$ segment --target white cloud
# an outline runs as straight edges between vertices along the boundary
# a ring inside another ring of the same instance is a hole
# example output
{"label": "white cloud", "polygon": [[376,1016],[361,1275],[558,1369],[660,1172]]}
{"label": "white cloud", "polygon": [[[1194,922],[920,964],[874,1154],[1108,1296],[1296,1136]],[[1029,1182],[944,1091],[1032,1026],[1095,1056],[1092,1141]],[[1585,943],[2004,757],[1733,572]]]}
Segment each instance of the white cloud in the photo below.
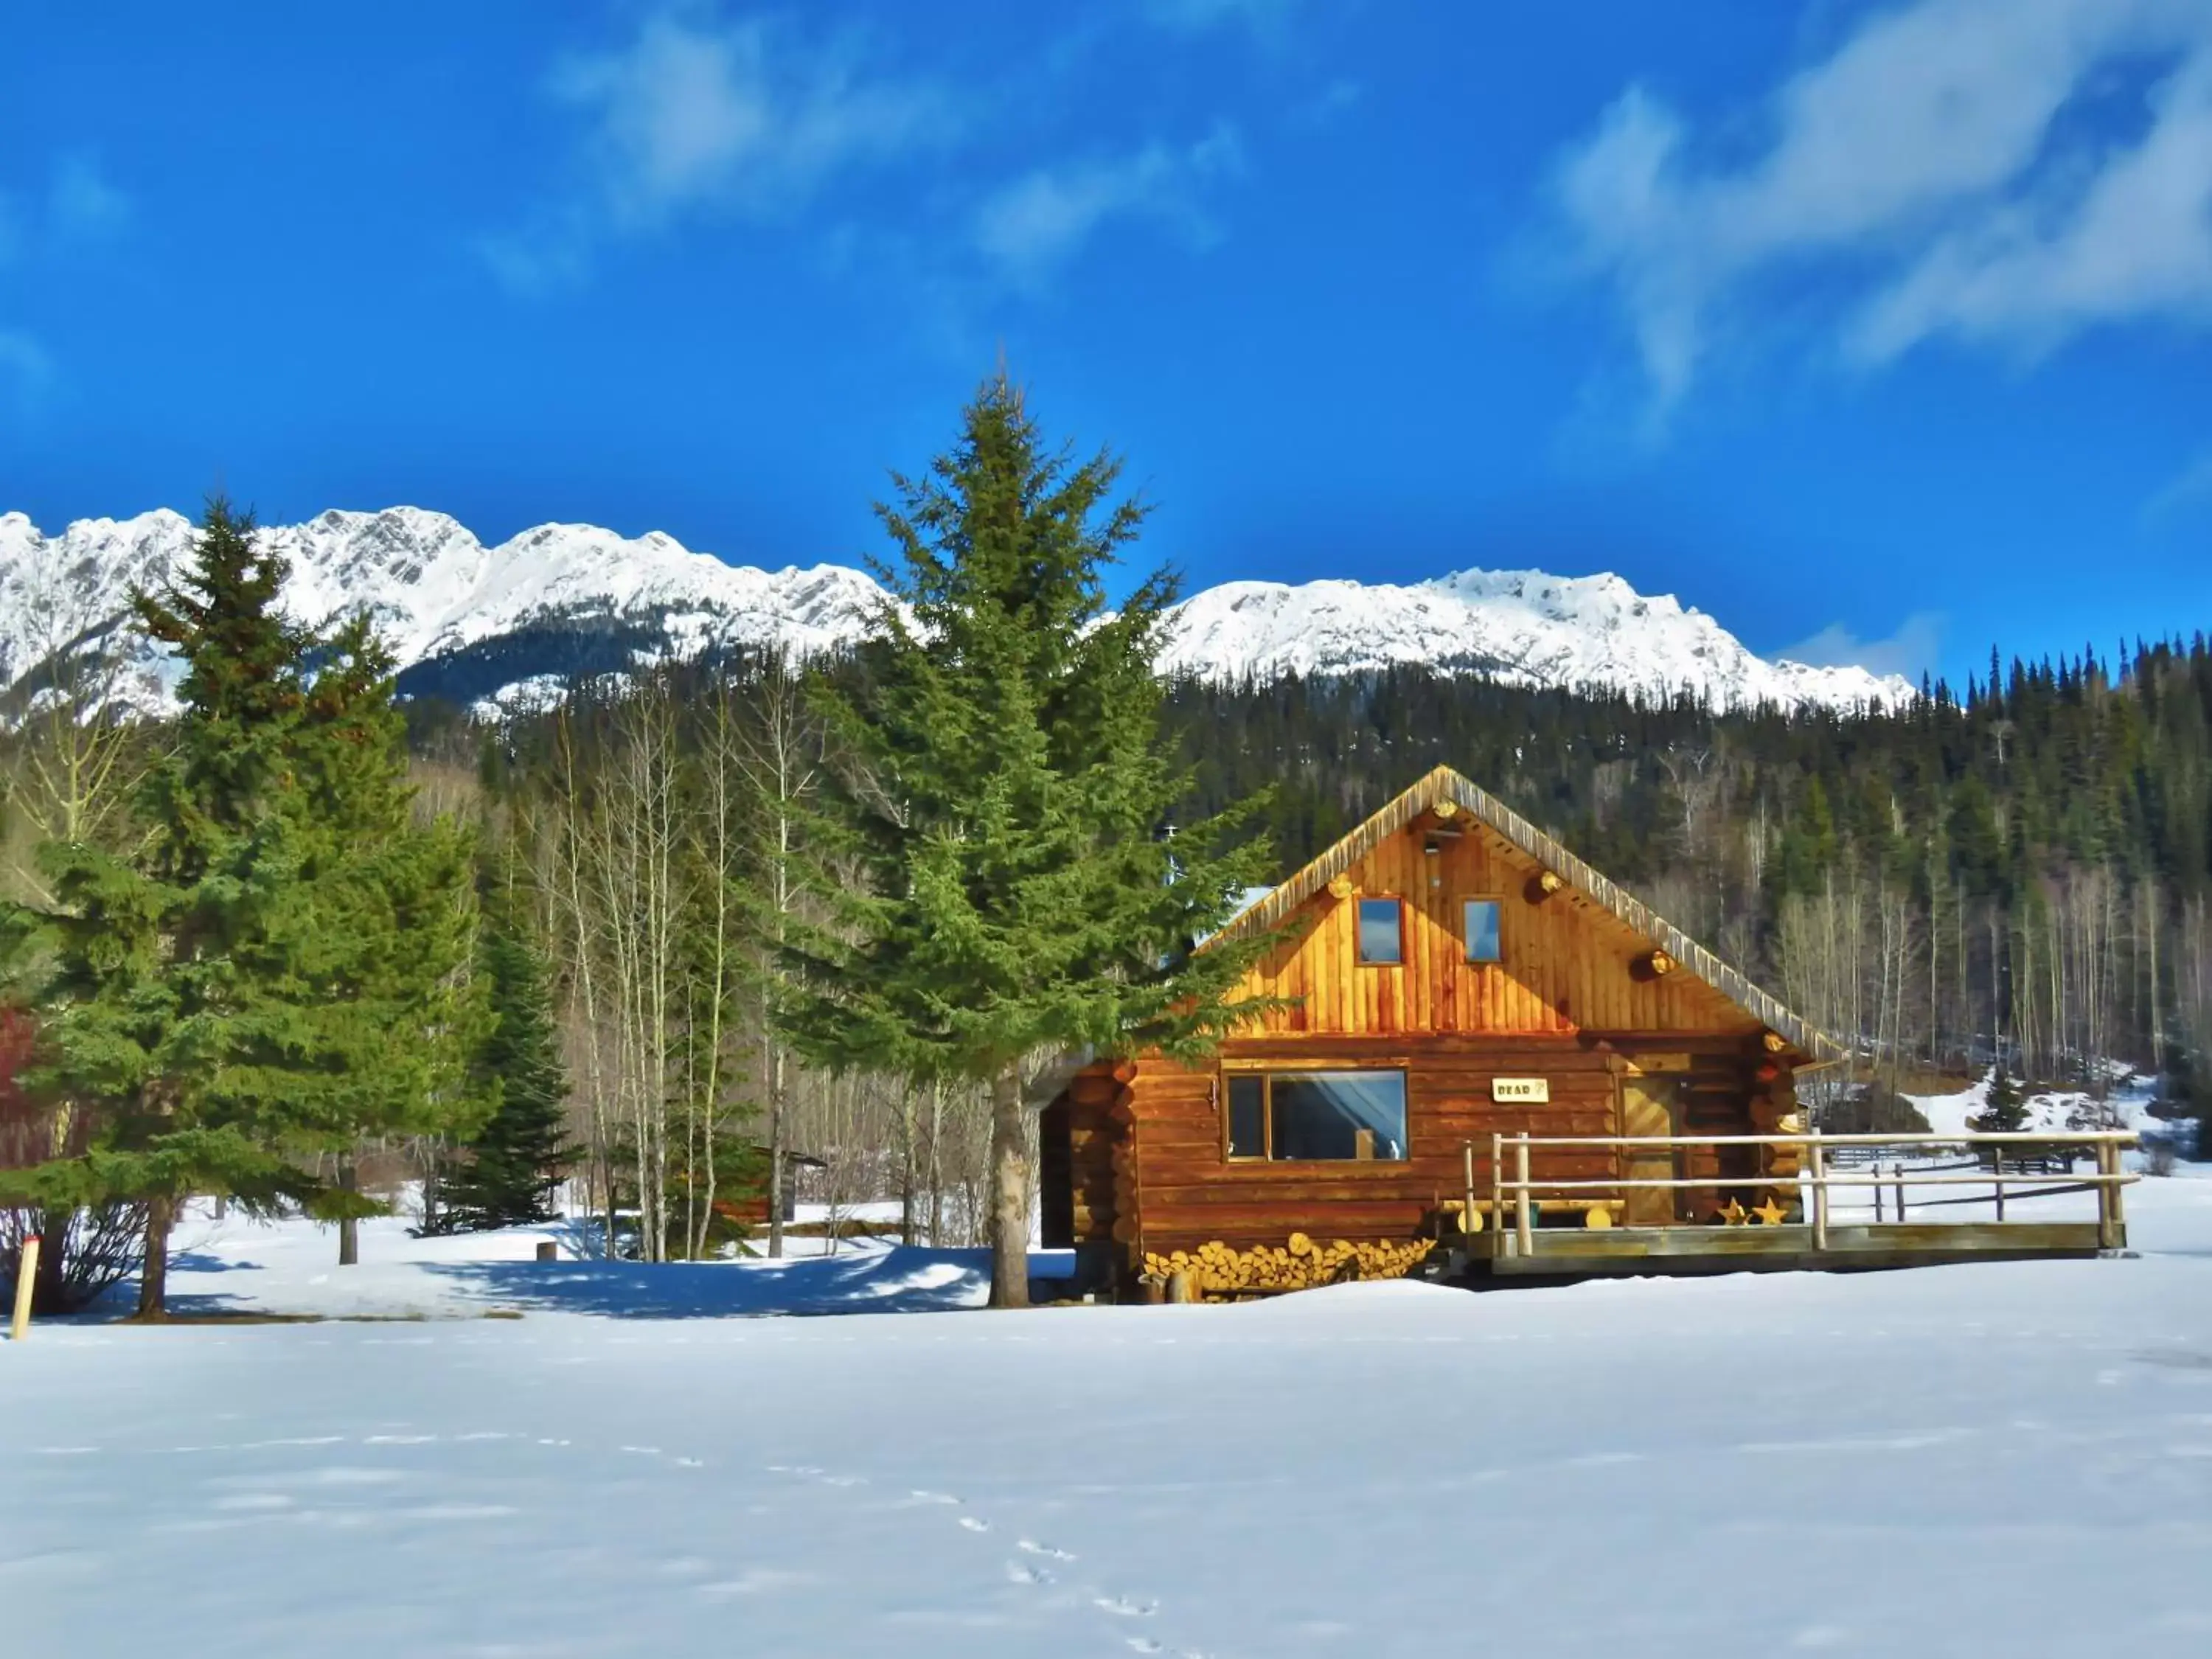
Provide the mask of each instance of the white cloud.
{"label": "white cloud", "polygon": [[1832,623],[1805,640],[1773,655],[1777,660],[1793,661],[1816,667],[1859,665],[1878,674],[1898,674],[1916,682],[1923,672],[1932,672],[1939,660],[1945,619],[1942,613],[1924,611],[1907,615],[1894,633],[1886,638],[1863,639],[1841,623]]}
{"label": "white cloud", "polygon": [[[2008,347],[2050,345],[2090,325],[2132,316],[2206,319],[2207,194],[2212,167],[2212,0],[1923,0],[1876,14],[1825,58],[1784,82],[1765,101],[1751,148],[1727,154],[1644,88],[1631,87],[1563,158],[1553,184],[1578,273],[1611,285],[1622,304],[1659,410],[1689,390],[1712,348],[1723,311],[1743,309],[1759,283],[1804,273],[1842,280],[1844,347],[1858,361],[1880,363],[1941,332]],[[2148,109],[2112,107],[2149,71]]]}
{"label": "white cloud", "polygon": [[942,131],[949,118],[942,101],[928,89],[863,76],[850,49],[841,46],[810,49],[757,19],[720,25],[671,13],[648,18],[635,40],[620,51],[571,59],[554,77],[555,94],[587,114],[609,202],[625,218],[651,222],[685,208],[708,204],[757,210],[803,198],[847,167],[892,156]]}
{"label": "white cloud", "polygon": [[1268,32],[1282,27],[1305,0],[1147,0],[1146,14],[1152,21],[1166,27],[1188,32],[1202,32],[1225,25],[1238,24]]}
{"label": "white cloud", "polygon": [[2212,507],[2212,447],[2197,453],[2182,470],[2151,495],[2143,505],[2141,516],[2146,525],[2153,525]]}
{"label": "white cloud", "polygon": [[45,388],[52,375],[52,361],[45,350],[33,337],[19,331],[0,329],[0,391],[9,393],[11,400],[27,406]]}
{"label": "white cloud", "polygon": [[713,6],[680,5],[654,12],[620,48],[572,57],[556,67],[548,90],[580,118],[589,191],[540,211],[525,228],[483,238],[479,250],[501,279],[525,291],[565,285],[584,275],[593,246],[608,237],[659,229],[689,214],[765,216],[800,208],[844,174],[942,143],[958,125],[951,102],[932,86],[869,74],[851,40],[807,41],[789,28],[757,18],[725,21]]}
{"label": "white cloud", "polygon": [[47,195],[47,219],[55,235],[64,237],[91,237],[106,234],[124,224],[130,214],[130,198],[106,179],[94,157],[74,154],[62,158],[55,165]]}
{"label": "white cloud", "polygon": [[1154,142],[1127,155],[1035,169],[985,199],[975,216],[975,240],[981,252],[1018,283],[1033,283],[1076,254],[1102,225],[1116,217],[1141,216],[1168,222],[1202,245],[1218,234],[1200,199],[1207,185],[1243,171],[1243,149],[1234,130],[1224,125],[1196,143],[1180,149]]}

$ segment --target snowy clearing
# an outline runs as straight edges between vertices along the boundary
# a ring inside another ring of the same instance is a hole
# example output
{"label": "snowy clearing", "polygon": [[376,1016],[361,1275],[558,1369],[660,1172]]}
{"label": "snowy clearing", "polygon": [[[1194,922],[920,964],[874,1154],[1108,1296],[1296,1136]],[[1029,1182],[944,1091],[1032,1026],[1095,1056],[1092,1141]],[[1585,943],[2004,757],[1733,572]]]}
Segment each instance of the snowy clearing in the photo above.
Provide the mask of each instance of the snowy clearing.
{"label": "snowy clearing", "polygon": [[[2137,1260],[1976,1266],[1853,1277],[1783,1274],[1473,1294],[1403,1285],[1344,1287],[1255,1305],[774,1319],[629,1317],[534,1310],[516,1319],[173,1328],[52,1323],[0,1355],[0,1648],[27,1654],[525,1654],[1415,1656],[1492,1649],[1677,1655],[1796,1650],[1876,1655],[2202,1655],[2212,1640],[2201,1571],[2212,1541],[2212,1182],[2203,1170],[2130,1189]],[[532,1234],[412,1243],[371,1229],[364,1267],[338,1275],[322,1230],[299,1226],[190,1240],[177,1287],[188,1300],[252,1280],[334,1311],[440,1285],[435,1312],[480,1308],[485,1276],[617,1274],[589,1294],[613,1312],[648,1283],[712,1273],[766,1289],[830,1273],[901,1305],[965,1293],[952,1255],[870,1250],[814,1263],[665,1270],[529,1262]],[[696,1287],[658,1292],[664,1312],[703,1311]]]}

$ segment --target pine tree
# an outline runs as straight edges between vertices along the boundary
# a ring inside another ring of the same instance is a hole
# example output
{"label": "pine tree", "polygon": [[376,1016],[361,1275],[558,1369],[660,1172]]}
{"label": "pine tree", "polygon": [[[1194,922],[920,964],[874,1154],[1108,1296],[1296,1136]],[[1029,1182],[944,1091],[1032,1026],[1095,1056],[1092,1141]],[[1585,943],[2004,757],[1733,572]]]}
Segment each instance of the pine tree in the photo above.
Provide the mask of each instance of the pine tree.
{"label": "pine tree", "polygon": [[1972,1126],[1981,1133],[2021,1133],[2027,1126],[2028,1115],[2023,1092],[2019,1082],[2009,1074],[2001,1056],[1993,1066],[1986,1091],[1984,1110]]}
{"label": "pine tree", "polygon": [[476,1231],[553,1219],[551,1190],[575,1152],[566,1134],[567,1080],[558,1049],[548,964],[526,918],[510,892],[488,904],[478,947],[478,971],[488,993],[489,1019],[470,1060],[472,1093],[496,1103],[483,1127],[466,1146],[467,1162],[444,1183],[441,1231]]}
{"label": "pine tree", "polygon": [[858,893],[823,883],[836,921],[793,948],[803,988],[784,1015],[801,1048],[830,1065],[988,1085],[991,1103],[993,1305],[1027,1304],[1028,1175],[1024,1068],[1038,1056],[1155,1048],[1185,1056],[1204,1052],[1248,1010],[1227,1001],[1255,945],[1195,951],[1267,866],[1263,847],[1238,843],[1243,812],[1177,826],[1188,782],[1161,730],[1162,690],[1152,672],[1159,629],[1176,585],[1164,571],[1139,582],[1117,611],[1108,611],[1103,573],[1140,528],[1145,509],[1131,501],[1109,505],[1119,465],[1105,454],[1079,465],[1043,450],[1021,395],[1001,374],[966,409],[962,441],[921,479],[896,478],[901,504],[878,509],[901,558],[880,572],[913,618],[886,610],[884,640],[866,654],[860,680],[823,693],[824,717],[855,761],[841,805],[847,848],[866,879]]}
{"label": "pine tree", "polygon": [[211,500],[186,567],[168,591],[135,599],[140,625],[185,663],[172,741],[148,772],[135,807],[144,835],[128,857],[78,843],[50,843],[40,850],[55,902],[17,917],[36,963],[31,988],[51,1048],[39,1085],[96,1114],[101,1127],[89,1152],[10,1180],[70,1202],[142,1200],[149,1208],[139,1314],[163,1316],[168,1237],[181,1199],[201,1191],[270,1202],[291,1197],[342,1223],[342,1261],[352,1255],[349,1219],[378,1208],[307,1173],[301,1156],[337,1151],[344,1170],[362,1135],[446,1124],[465,1114],[456,1046],[471,1028],[473,922],[467,837],[449,823],[414,827],[387,659],[364,623],[319,642],[277,613],[283,562],[256,545],[252,520]]}
{"label": "pine tree", "polygon": [[129,857],[77,842],[49,843],[39,851],[54,905],[21,918],[34,934],[40,968],[33,990],[51,1057],[34,1079],[42,1088],[97,1110],[101,1133],[90,1152],[17,1179],[64,1203],[131,1198],[148,1205],[138,1316],[163,1318],[168,1237],[180,1200],[198,1189],[264,1200],[314,1190],[278,1150],[287,1115],[258,1079],[282,1060],[283,1014],[268,1002],[266,960],[293,890],[294,822],[278,804],[288,784],[283,748],[302,706],[304,636],[275,612],[282,563],[254,545],[252,519],[211,499],[185,572],[167,593],[135,597],[140,624],[183,659],[182,712],[170,744],[146,773],[137,805],[146,837]]}
{"label": "pine tree", "polygon": [[483,989],[472,972],[477,930],[473,835],[449,816],[418,824],[405,770],[404,726],[393,704],[392,660],[365,619],[355,618],[325,642],[288,749],[291,785],[285,801],[296,819],[295,896],[270,967],[288,1016],[288,1060],[268,1080],[293,1117],[293,1144],[338,1160],[339,1188],[322,1196],[317,1212],[340,1224],[340,1265],[357,1261],[357,1218],[383,1210],[355,1192],[354,1152],[365,1139],[476,1131],[491,1103],[467,1086],[470,1054],[486,1022]]}

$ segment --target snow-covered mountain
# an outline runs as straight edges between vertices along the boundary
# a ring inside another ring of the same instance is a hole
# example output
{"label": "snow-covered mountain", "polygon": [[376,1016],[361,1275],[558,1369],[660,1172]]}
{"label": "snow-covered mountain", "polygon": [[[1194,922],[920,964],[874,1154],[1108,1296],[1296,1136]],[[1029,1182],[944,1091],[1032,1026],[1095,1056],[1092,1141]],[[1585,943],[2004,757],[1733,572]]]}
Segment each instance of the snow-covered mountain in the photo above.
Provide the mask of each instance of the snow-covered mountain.
{"label": "snow-covered mountain", "polygon": [[[285,602],[296,617],[319,623],[365,607],[376,619],[402,663],[404,689],[469,702],[514,703],[550,694],[569,679],[720,645],[781,646],[796,654],[817,653],[858,639],[878,613],[884,594],[866,573],[834,564],[770,571],[726,563],[656,532],[633,539],[589,526],[544,525],[490,548],[448,516],[398,507],[379,513],[329,511],[305,524],[263,532],[290,565]],[[1196,593],[1181,606],[1162,667],[1220,679],[1352,671],[1413,661],[1526,684],[1619,689],[1651,698],[1686,691],[1721,706],[1896,703],[1913,695],[1905,681],[1855,667],[1820,668],[1759,659],[1711,618],[1668,597],[1643,597],[1619,578],[1471,570],[1412,586],[1232,582]],[[48,538],[21,514],[0,514],[0,684],[16,686],[61,650],[118,638],[131,588],[158,585],[190,546],[191,524],[164,509],[123,520],[83,520]],[[160,706],[174,685],[175,665],[139,641],[126,648],[125,695],[144,707]]]}

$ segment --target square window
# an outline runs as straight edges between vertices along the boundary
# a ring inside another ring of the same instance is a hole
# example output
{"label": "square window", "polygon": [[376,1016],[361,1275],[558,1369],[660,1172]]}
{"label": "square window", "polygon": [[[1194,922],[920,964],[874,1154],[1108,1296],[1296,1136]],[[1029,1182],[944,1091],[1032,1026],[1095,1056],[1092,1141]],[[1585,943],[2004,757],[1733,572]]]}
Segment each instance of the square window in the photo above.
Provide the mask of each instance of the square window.
{"label": "square window", "polygon": [[1471,899],[1464,903],[1464,937],[1468,960],[1475,963],[1494,963],[1502,960],[1500,932],[1502,907],[1499,901],[1490,899]]}
{"label": "square window", "polygon": [[1267,1152],[1265,1139],[1265,1078],[1256,1074],[1231,1075],[1227,1080],[1228,1102],[1228,1154],[1231,1158],[1265,1158]]}
{"label": "square window", "polygon": [[1400,1161],[1407,1158],[1406,1079],[1403,1072],[1343,1072],[1277,1076],[1270,1079],[1273,1156],[1279,1160]]}
{"label": "square window", "polygon": [[1401,902],[1395,898],[1362,898],[1358,902],[1358,959],[1363,964],[1389,965],[1403,963],[1403,937],[1401,921]]}

